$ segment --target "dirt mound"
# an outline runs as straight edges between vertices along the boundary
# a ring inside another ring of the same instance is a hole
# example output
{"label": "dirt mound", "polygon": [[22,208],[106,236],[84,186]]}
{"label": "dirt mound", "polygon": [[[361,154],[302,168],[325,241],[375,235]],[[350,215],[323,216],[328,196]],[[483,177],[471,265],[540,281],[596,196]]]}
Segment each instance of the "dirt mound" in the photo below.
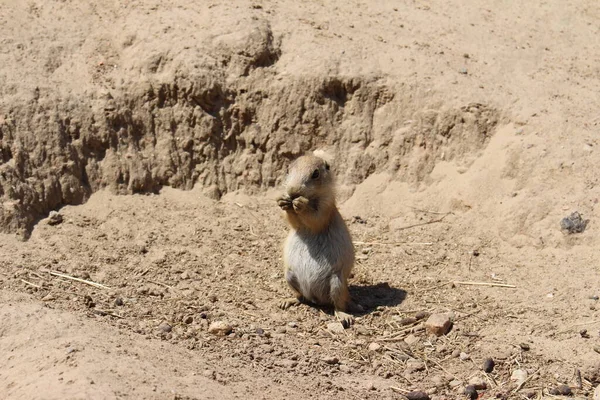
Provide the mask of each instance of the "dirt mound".
{"label": "dirt mound", "polygon": [[[411,104],[415,96],[408,87],[387,84],[375,77],[332,75],[289,76],[280,74],[275,66],[282,55],[281,37],[275,37],[267,19],[255,17],[251,22],[203,42],[175,49],[158,50],[146,45],[137,35],[95,39],[94,57],[86,61],[87,73],[79,76],[81,87],[65,91],[41,82],[30,91],[15,84],[13,95],[5,99],[0,124],[2,167],[0,190],[4,204],[0,217],[1,230],[27,234],[38,220],[63,205],[81,204],[94,192],[106,186],[121,194],[155,192],[166,185],[187,190],[200,183],[215,199],[232,190],[244,189],[251,192],[277,185],[289,160],[316,147],[327,146],[338,158],[338,170],[342,183],[358,184],[374,172],[392,170],[402,179],[421,181],[432,169],[438,159],[450,160],[480,150],[492,134],[499,114],[489,107],[476,104],[455,109],[444,107],[421,109]],[[78,47],[45,48],[44,75],[61,81],[75,73]],[[57,7],[53,12],[68,12],[68,7]],[[18,46],[16,34],[12,31],[12,43]]]}

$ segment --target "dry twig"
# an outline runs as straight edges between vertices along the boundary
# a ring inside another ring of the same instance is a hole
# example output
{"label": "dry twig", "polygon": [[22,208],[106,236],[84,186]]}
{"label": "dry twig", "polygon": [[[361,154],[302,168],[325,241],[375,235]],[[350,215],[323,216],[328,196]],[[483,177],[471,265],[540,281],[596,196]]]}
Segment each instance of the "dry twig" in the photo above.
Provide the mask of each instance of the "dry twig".
{"label": "dry twig", "polygon": [[516,288],[516,286],[507,284],[503,284],[492,282],[481,282],[461,281],[455,281],[454,283],[458,285],[482,286],[496,287],[511,288]]}
{"label": "dry twig", "polygon": [[42,287],[40,286],[35,284],[27,281],[23,279],[20,279],[22,282],[28,285],[39,289],[40,288]]}
{"label": "dry twig", "polygon": [[86,284],[97,288],[106,289],[110,289],[110,287],[91,281],[78,278],[65,274],[57,272],[52,271],[48,271],[51,275],[71,280]]}

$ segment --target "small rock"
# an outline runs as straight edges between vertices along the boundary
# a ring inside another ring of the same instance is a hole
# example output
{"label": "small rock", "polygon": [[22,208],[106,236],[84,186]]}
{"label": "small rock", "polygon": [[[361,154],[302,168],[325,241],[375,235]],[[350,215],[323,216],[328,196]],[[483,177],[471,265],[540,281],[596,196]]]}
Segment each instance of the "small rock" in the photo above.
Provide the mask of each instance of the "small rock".
{"label": "small rock", "polygon": [[528,376],[527,372],[526,371],[521,369],[517,369],[512,372],[511,376],[511,380],[517,383],[517,385],[520,385],[525,382]]}
{"label": "small rock", "polygon": [[465,75],[469,74],[468,73],[468,70],[465,68],[461,68],[460,70],[459,68],[459,73]]}
{"label": "small rock", "polygon": [[522,350],[525,351],[529,351],[530,349],[530,345],[526,343],[520,343],[519,345]]}
{"label": "small rock", "polygon": [[587,329],[581,329],[579,333],[582,338],[590,338],[590,334],[589,336]]}
{"label": "small rock", "polygon": [[227,323],[223,321],[216,321],[212,323],[211,323],[208,329],[208,332],[218,336],[225,336],[232,332],[232,326]]}
{"label": "small rock", "polygon": [[472,400],[476,400],[478,397],[477,389],[472,385],[467,385],[464,391],[465,396],[470,399]]}
{"label": "small rock", "polygon": [[57,225],[63,222],[63,218],[62,215],[55,211],[50,211],[47,222],[47,224],[52,226]]}
{"label": "small rock", "polygon": [[298,362],[293,360],[282,360],[276,363],[276,364],[281,367],[290,369],[295,368],[298,364]]}
{"label": "small rock", "polygon": [[327,323],[327,328],[330,332],[335,333],[344,333],[345,331],[344,326],[339,322],[333,322],[328,324]]}
{"label": "small rock", "polygon": [[475,376],[469,380],[469,385],[474,387],[477,390],[486,390],[487,388],[487,384],[485,380],[483,378]]}
{"label": "small rock", "polygon": [[488,358],[484,360],[483,367],[484,372],[489,373],[490,373],[493,371],[495,364],[494,360],[492,358]]}
{"label": "small rock", "polygon": [[339,359],[336,357],[331,356],[327,356],[323,358],[322,357],[322,361],[330,365],[334,365],[339,363]]}
{"label": "small rock", "polygon": [[415,318],[418,320],[421,320],[426,318],[430,316],[430,315],[431,314],[426,311],[420,311],[415,314]]}
{"label": "small rock", "polygon": [[410,334],[412,335],[408,335],[404,340],[404,342],[408,344],[409,346],[413,346],[419,343],[420,339],[414,335]]}
{"label": "small rock", "polygon": [[589,297],[590,300],[594,300],[596,301],[600,299],[600,297],[596,295],[593,295]]}
{"label": "small rock", "polygon": [[172,331],[172,327],[171,325],[167,323],[162,323],[158,328],[161,332],[166,333],[168,333]]}
{"label": "small rock", "polygon": [[452,352],[451,356],[454,358],[458,358],[460,356],[461,352],[459,349],[456,349]]}
{"label": "small rock", "polygon": [[594,344],[593,349],[595,352],[600,354],[600,345],[595,345]]}
{"label": "small rock", "polygon": [[365,388],[365,389],[370,391],[372,390],[376,390],[376,388],[373,382],[370,381],[366,383]]}
{"label": "small rock", "polygon": [[289,322],[288,325],[288,326],[292,328],[296,328],[298,327],[297,323],[292,321],[293,322]]}
{"label": "small rock", "polygon": [[264,330],[261,328],[257,328],[255,332],[260,336],[264,335]]}
{"label": "small rock", "polygon": [[436,375],[431,378],[431,380],[432,384],[436,387],[441,388],[445,387],[447,383],[447,381],[443,376],[439,375]]}
{"label": "small rock", "polygon": [[425,327],[428,332],[437,336],[441,336],[447,334],[450,330],[452,326],[453,313],[440,313],[438,314],[434,314],[429,317],[425,323]]}
{"label": "small rock", "polygon": [[95,303],[91,297],[92,296],[86,295],[85,294],[83,301],[84,301],[84,305],[89,308],[93,308],[95,307]]}
{"label": "small rock", "polygon": [[216,378],[216,374],[214,370],[207,370],[203,371],[203,376],[211,379],[215,379]]}
{"label": "small rock", "polygon": [[188,271],[185,271],[181,273],[180,277],[182,280],[186,280],[190,278],[190,275]]}
{"label": "small rock", "polygon": [[124,304],[123,299],[119,297],[117,297],[114,302],[116,306],[123,306]]}
{"label": "small rock", "polygon": [[381,349],[381,345],[375,342],[373,342],[369,344],[368,349],[369,351],[376,352]]}
{"label": "small rock", "polygon": [[570,396],[572,395],[572,391],[570,387],[564,384],[550,390],[550,394],[555,395]]}
{"label": "small rock", "polygon": [[42,298],[42,301],[51,301],[56,300],[56,297],[51,293],[49,294],[48,294]]}
{"label": "small rock", "polygon": [[449,382],[449,386],[452,388],[456,388],[462,386],[463,384],[463,382],[459,380],[455,379]]}
{"label": "small rock", "polygon": [[188,324],[192,324],[194,320],[193,318],[194,317],[190,315],[190,316],[185,317],[183,321],[184,323],[190,325]]}
{"label": "small rock", "polygon": [[404,396],[409,400],[430,400],[430,398],[428,394],[424,392],[420,391],[413,391],[408,393]]}
{"label": "small rock", "polygon": [[463,352],[462,351],[459,355],[460,360],[462,361],[466,361],[470,359],[470,355],[467,353]]}
{"label": "small rock", "polygon": [[200,312],[200,314],[199,315],[201,319],[206,319],[208,318],[208,314],[205,312]]}

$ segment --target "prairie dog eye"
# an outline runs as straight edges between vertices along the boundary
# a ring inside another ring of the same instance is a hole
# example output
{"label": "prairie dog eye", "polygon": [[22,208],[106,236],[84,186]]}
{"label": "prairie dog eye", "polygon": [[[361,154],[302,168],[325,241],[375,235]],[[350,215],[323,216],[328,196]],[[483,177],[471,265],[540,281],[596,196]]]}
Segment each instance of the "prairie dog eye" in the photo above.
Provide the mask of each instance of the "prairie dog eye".
{"label": "prairie dog eye", "polygon": [[311,179],[315,180],[319,178],[320,177],[320,173],[318,169],[315,169],[311,176]]}

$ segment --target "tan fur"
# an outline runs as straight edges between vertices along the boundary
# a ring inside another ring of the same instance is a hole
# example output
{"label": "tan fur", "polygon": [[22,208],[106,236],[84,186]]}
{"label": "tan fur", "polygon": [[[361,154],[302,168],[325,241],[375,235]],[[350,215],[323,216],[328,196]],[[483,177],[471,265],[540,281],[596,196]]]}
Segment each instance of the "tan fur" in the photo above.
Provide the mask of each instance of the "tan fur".
{"label": "tan fur", "polygon": [[291,229],[284,246],[284,263],[286,280],[296,296],[282,302],[281,307],[286,308],[303,300],[318,304],[333,305],[339,319],[346,325],[350,324],[354,318],[345,312],[350,304],[347,281],[354,263],[354,250],[350,234],[336,206],[333,175],[327,161],[314,155],[306,155],[299,158],[291,164],[285,183],[285,192],[277,200],[280,207],[284,210]]}

